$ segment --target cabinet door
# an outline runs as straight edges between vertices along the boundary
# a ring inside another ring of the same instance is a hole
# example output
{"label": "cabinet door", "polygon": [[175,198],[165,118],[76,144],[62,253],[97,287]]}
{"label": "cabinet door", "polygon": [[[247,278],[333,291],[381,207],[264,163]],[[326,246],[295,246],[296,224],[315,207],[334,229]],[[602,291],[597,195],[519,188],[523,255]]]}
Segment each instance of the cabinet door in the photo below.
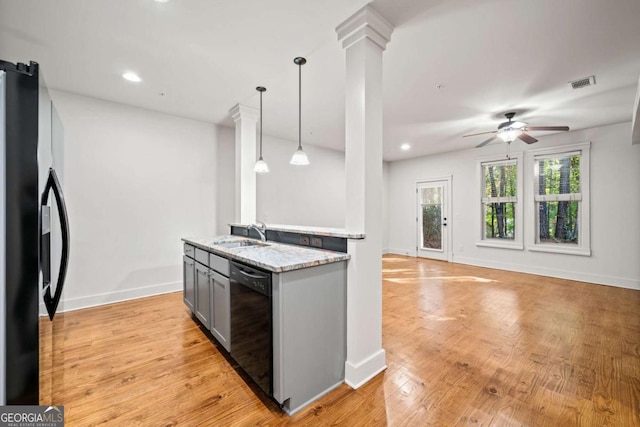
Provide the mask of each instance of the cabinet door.
{"label": "cabinet door", "polygon": [[183,298],[184,302],[191,311],[194,312],[195,292],[195,264],[194,260],[186,256],[183,256]]}
{"label": "cabinet door", "polygon": [[210,329],[210,302],[211,298],[210,295],[210,284],[209,286],[210,271],[208,267],[196,262],[195,265],[195,286],[196,290],[195,303],[195,313],[197,317],[207,329]]}
{"label": "cabinet door", "polygon": [[229,279],[213,271],[211,283],[212,289],[211,295],[212,299],[212,303],[211,333],[227,351],[231,352],[230,331],[230,286]]}

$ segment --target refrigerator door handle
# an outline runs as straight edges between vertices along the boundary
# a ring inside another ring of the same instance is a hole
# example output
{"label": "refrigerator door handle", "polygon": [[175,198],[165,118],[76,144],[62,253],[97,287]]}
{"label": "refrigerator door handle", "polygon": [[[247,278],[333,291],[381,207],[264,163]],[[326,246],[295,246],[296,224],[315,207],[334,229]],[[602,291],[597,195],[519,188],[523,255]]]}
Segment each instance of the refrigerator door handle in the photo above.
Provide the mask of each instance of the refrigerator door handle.
{"label": "refrigerator door handle", "polygon": [[56,201],[57,209],[61,224],[62,244],[62,250],[59,274],[57,279],[55,293],[51,297],[51,286],[47,287],[44,296],[44,302],[51,321],[53,319],[61,297],[66,275],[68,265],[69,249],[69,225],[66,207],[61,187],[56,173],[54,169],[50,167],[47,182],[42,197],[41,204],[46,205],[48,201],[48,194],[52,189]]}

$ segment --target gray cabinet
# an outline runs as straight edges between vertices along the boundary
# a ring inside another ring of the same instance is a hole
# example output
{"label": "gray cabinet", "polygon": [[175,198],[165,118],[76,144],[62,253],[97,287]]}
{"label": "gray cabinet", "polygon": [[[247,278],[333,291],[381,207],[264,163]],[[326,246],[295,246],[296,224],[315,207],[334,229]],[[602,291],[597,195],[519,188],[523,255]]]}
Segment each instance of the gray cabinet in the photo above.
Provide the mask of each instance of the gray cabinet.
{"label": "gray cabinet", "polygon": [[194,307],[195,301],[195,261],[191,258],[184,254],[183,259],[183,300],[189,309],[193,312],[195,311]]}
{"label": "gray cabinet", "polygon": [[194,310],[196,316],[207,329],[210,329],[211,298],[210,285],[210,271],[208,267],[197,262],[195,264],[195,286],[196,292]]}
{"label": "gray cabinet", "polygon": [[210,330],[212,334],[217,340],[227,351],[231,351],[230,344],[230,284],[228,278],[212,270],[210,283],[211,289],[211,305],[212,309],[211,318],[211,325]]}
{"label": "gray cabinet", "polygon": [[230,331],[230,286],[228,277],[229,273],[229,263],[228,259],[185,243],[183,261],[183,298],[185,303],[196,316],[199,321],[208,329],[216,339],[227,351],[231,352]]}
{"label": "gray cabinet", "polygon": [[346,262],[337,262],[303,269],[272,274],[273,344],[273,396],[289,414],[294,413],[309,403],[336,387],[343,382],[346,357],[346,303],[347,281]]}

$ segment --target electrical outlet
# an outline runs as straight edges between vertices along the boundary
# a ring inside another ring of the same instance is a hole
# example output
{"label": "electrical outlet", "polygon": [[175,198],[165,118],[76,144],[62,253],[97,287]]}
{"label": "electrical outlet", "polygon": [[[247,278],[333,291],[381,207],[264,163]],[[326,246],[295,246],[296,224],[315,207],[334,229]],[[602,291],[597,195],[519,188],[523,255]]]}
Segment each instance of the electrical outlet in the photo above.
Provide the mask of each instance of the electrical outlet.
{"label": "electrical outlet", "polygon": [[300,244],[302,245],[309,246],[309,236],[300,236]]}
{"label": "electrical outlet", "polygon": [[311,240],[311,246],[322,248],[322,238],[320,237],[312,237]]}

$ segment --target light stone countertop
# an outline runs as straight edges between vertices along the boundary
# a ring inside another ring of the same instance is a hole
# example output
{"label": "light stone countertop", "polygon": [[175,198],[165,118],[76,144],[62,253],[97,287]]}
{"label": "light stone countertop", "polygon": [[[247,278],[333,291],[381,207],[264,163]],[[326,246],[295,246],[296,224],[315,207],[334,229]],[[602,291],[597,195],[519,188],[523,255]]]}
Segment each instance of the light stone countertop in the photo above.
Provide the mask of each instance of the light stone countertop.
{"label": "light stone countertop", "polygon": [[207,238],[182,238],[183,241],[196,247],[218,255],[277,273],[283,272],[343,261],[350,259],[350,254],[344,253],[303,247],[272,242],[258,242],[262,245],[256,246],[248,246],[232,248],[226,248],[218,244],[225,242],[236,242],[246,240],[258,241],[257,240],[239,236],[224,235]]}
{"label": "light stone countertop", "polygon": [[[280,231],[303,234],[333,237],[337,237],[351,239],[363,239],[366,237],[364,233],[349,232],[344,229],[323,227],[293,225],[275,224],[266,224],[267,230]],[[242,227],[246,228],[249,224],[231,223],[230,226]]]}

